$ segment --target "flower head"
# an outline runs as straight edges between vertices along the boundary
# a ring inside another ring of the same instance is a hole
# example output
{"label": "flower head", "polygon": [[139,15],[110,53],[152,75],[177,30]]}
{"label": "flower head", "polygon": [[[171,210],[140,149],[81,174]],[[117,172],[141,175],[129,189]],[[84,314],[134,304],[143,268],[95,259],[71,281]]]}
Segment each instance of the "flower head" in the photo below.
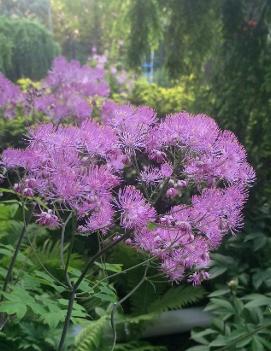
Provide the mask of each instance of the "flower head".
{"label": "flower head", "polygon": [[118,199],[118,203],[121,213],[121,223],[125,229],[130,229],[141,228],[146,226],[147,224],[155,219],[156,212],[154,208],[145,200],[143,194],[133,186],[126,186],[119,194]]}

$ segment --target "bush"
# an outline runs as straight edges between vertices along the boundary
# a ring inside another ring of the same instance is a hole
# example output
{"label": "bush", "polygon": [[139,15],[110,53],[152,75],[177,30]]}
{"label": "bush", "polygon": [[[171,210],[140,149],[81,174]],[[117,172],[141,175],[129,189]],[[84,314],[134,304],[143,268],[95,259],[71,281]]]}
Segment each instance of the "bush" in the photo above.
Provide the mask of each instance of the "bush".
{"label": "bush", "polygon": [[183,83],[179,85],[174,87],[166,88],[159,86],[155,84],[150,84],[144,80],[140,80],[136,82],[131,98],[131,102],[137,105],[147,105],[153,108],[157,111],[158,115],[164,115],[170,113],[177,112],[183,110],[191,110],[191,106],[194,100],[193,94],[187,92]]}
{"label": "bush", "polygon": [[31,117],[27,117],[23,115],[20,115],[13,119],[10,119],[0,118],[0,154],[5,148],[10,147],[24,147],[25,145],[23,136],[26,135],[27,131],[27,127],[33,123],[33,121]]}
{"label": "bush", "polygon": [[59,46],[56,44],[51,35],[45,28],[36,22],[24,19],[11,19],[4,17],[0,17],[0,70],[10,79],[14,81],[22,77],[27,77],[36,80],[41,79],[47,72],[51,65],[53,59],[59,52]]}

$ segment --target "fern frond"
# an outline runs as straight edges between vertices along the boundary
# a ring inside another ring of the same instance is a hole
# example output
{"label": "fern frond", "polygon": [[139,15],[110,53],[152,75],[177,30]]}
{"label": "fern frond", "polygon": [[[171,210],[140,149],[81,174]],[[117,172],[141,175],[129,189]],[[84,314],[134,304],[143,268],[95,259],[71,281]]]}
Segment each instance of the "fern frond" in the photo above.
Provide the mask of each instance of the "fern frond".
{"label": "fern frond", "polygon": [[95,321],[90,322],[88,326],[83,329],[76,337],[75,340],[75,344],[74,351],[100,351],[99,347],[102,341],[103,332],[105,327],[107,323],[107,319],[105,316]]}
{"label": "fern frond", "polygon": [[[46,239],[43,244],[36,247],[30,247],[29,249],[31,253],[31,260],[38,265],[41,263],[47,267],[51,269],[58,269],[60,265],[60,245],[61,247],[60,241],[54,241],[50,239]],[[83,266],[83,261],[79,254],[73,252],[70,259],[70,264],[72,267],[79,268]],[[69,246],[67,243],[64,247],[64,254],[66,255]],[[32,253],[31,250],[35,250],[35,254]]]}
{"label": "fern frond", "polygon": [[149,307],[149,312],[161,312],[181,308],[185,306],[196,302],[200,300],[205,295],[205,291],[202,287],[184,286],[180,286],[178,287],[174,287],[168,290],[165,294],[154,301]]}
{"label": "fern frond", "polygon": [[124,344],[118,344],[115,349],[114,351],[167,351],[167,348],[162,346],[155,346],[148,343],[138,342],[134,341],[136,342],[132,342]]}
{"label": "fern frond", "polygon": [[[152,345],[149,343],[137,341],[132,341],[132,342],[120,344],[118,344],[115,346],[114,351],[167,351],[167,348],[163,346],[156,346]],[[107,350],[102,350],[105,351],[109,351]]]}

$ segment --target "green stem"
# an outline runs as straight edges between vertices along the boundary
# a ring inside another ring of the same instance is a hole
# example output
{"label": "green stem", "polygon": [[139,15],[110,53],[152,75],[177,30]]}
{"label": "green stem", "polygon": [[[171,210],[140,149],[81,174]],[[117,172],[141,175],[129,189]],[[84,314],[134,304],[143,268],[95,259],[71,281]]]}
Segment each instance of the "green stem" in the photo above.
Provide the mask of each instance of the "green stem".
{"label": "green stem", "polygon": [[60,244],[61,248],[60,250],[61,264],[63,269],[65,268],[64,253],[64,248],[65,234],[65,230],[68,223],[71,218],[72,214],[73,213],[70,213],[66,220],[63,224],[61,232],[61,240],[60,242],[61,246]]}
{"label": "green stem", "polygon": [[[23,217],[23,227],[18,239],[13,255],[8,268],[6,276],[4,282],[2,290],[2,292],[5,292],[7,290],[8,286],[9,283],[12,277],[12,273],[16,262],[17,257],[19,253],[21,245],[25,235],[27,227],[32,215],[32,212],[27,222],[26,220],[25,211],[25,204],[23,201],[22,205]],[[1,298],[2,299],[3,295]]]}
{"label": "green stem", "polygon": [[[22,202],[23,220],[23,227],[18,239],[15,249],[15,250],[11,259],[4,282],[2,290],[2,293],[0,297],[0,303],[4,297],[3,293],[7,291],[8,286],[12,278],[12,275],[16,260],[19,253],[22,242],[25,236],[27,227],[31,219],[32,215],[32,210],[31,212],[27,222],[26,220],[25,211],[25,201]],[[5,314],[0,313],[0,329],[1,331],[7,321],[6,314]]]}
{"label": "green stem", "polygon": [[76,293],[80,285],[87,273],[92,264],[100,257],[109,250],[115,246],[120,242],[128,238],[130,234],[131,233],[126,233],[119,238],[115,240],[96,253],[88,262],[85,268],[73,286],[69,300],[66,317],[65,318],[64,324],[60,341],[58,346],[57,351],[62,351],[63,349],[67,333],[69,327],[70,319],[71,318],[74,301],[76,297]]}
{"label": "green stem", "polygon": [[65,263],[64,258],[64,245],[65,233],[66,227],[73,215],[72,211],[68,216],[66,220],[63,225],[61,233],[61,260],[62,268],[64,269],[64,273],[66,281],[66,282],[70,288],[71,289],[72,289],[72,285],[69,277],[68,270],[70,259],[73,247],[74,241],[74,227],[73,225],[72,231],[72,235],[71,242],[69,248],[67,258]]}
{"label": "green stem", "polygon": [[111,350],[112,351],[113,351],[116,345],[117,338],[117,334],[116,330],[114,317],[117,307],[121,305],[124,302],[138,290],[142,284],[146,281],[147,273],[149,267],[149,263],[148,261],[143,275],[143,276],[136,286],[125,296],[119,301],[113,305],[111,316],[111,324],[113,331],[113,344]]}

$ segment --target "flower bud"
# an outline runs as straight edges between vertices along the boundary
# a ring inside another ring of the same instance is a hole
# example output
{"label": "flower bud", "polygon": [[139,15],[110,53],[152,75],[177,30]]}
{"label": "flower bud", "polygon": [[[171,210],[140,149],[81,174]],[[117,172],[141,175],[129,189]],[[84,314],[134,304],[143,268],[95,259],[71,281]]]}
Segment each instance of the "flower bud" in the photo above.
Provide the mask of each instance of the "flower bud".
{"label": "flower bud", "polygon": [[22,192],[23,195],[28,197],[32,197],[34,196],[34,192],[33,189],[29,188],[24,188]]}
{"label": "flower bud", "polygon": [[178,180],[177,183],[177,187],[182,189],[183,188],[187,187],[187,181],[183,180]]}
{"label": "flower bud", "polygon": [[170,198],[174,198],[175,197],[179,194],[177,190],[174,188],[169,188],[166,193],[166,196]]}

